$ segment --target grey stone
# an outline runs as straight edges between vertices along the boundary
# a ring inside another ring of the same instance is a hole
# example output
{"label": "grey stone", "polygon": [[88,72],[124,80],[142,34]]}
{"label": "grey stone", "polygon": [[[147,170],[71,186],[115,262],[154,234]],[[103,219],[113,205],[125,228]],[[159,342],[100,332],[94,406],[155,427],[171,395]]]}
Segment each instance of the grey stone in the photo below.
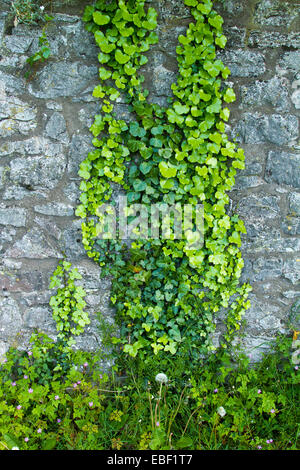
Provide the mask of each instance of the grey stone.
{"label": "grey stone", "polygon": [[287,217],[287,221],[286,219],[282,224],[282,229],[283,233],[294,236],[296,235],[300,235],[300,219],[298,218]]}
{"label": "grey stone", "polygon": [[[4,361],[5,357],[5,353],[6,354],[9,348],[9,346],[7,342],[1,341],[0,342],[0,363]],[[1,36],[0,38],[1,40]]]}
{"label": "grey stone", "polygon": [[296,109],[300,109],[300,89],[294,91],[291,97],[291,101],[292,101]]}
{"label": "grey stone", "polygon": [[29,30],[25,36],[25,34],[19,35],[15,34],[8,36],[5,37],[4,44],[11,52],[21,54],[25,54],[29,49],[33,41],[32,35],[28,35]]}
{"label": "grey stone", "polygon": [[253,263],[253,268],[255,279],[255,281],[264,281],[267,279],[271,279],[281,277],[283,268],[283,263],[282,259],[278,258],[265,258],[261,257],[256,259]]}
{"label": "grey stone", "polygon": [[227,38],[226,48],[241,48],[245,47],[246,37],[246,29],[244,28],[240,28],[236,26],[230,27],[226,27],[225,25],[224,29],[224,33]]}
{"label": "grey stone", "polygon": [[62,190],[71,203],[75,203],[74,204],[79,201],[79,199],[81,192],[79,188],[80,184],[80,183],[78,180],[77,182],[73,181],[71,182]]}
{"label": "grey stone", "polygon": [[253,144],[269,142],[278,145],[292,145],[297,137],[298,135],[298,120],[296,116],[288,114],[284,116],[280,115],[280,114],[264,115],[260,113],[245,113],[235,128],[234,133],[238,142],[251,143]]}
{"label": "grey stone", "polygon": [[24,187],[30,190],[39,189],[39,188],[54,189],[62,177],[66,166],[66,161],[64,155],[56,157],[36,157],[18,158],[13,160],[10,165],[11,166],[10,177],[11,181]]}
{"label": "grey stone", "polygon": [[0,225],[10,225],[16,227],[24,227],[26,224],[26,219],[27,213],[25,209],[10,207],[12,208],[1,208],[0,206]]}
{"label": "grey stone", "polygon": [[295,331],[300,331],[300,297],[293,305],[291,308],[289,317],[289,321],[292,327]]}
{"label": "grey stone", "polygon": [[55,322],[53,321],[51,312],[50,308],[42,307],[37,307],[35,306],[25,311],[24,318],[24,327],[34,329],[32,328],[37,328],[40,330],[46,331],[49,326],[55,327]]}
{"label": "grey stone", "polygon": [[300,154],[295,154],[284,152],[279,150],[269,152],[267,161],[265,178],[267,182],[273,182],[279,184],[283,184],[291,186],[298,188],[300,187],[300,174],[299,170],[300,160]]}
{"label": "grey stone", "polygon": [[145,85],[147,89],[149,89],[154,96],[172,96],[171,85],[176,79],[178,72],[172,70],[172,65],[170,64],[170,68],[167,68],[168,63],[165,56],[162,52],[154,52],[150,54],[148,65],[145,66],[145,72],[147,76],[145,81]]}
{"label": "grey stone", "polygon": [[45,237],[39,228],[33,228],[26,233],[21,240],[19,240],[6,252],[6,256],[14,258],[44,259],[47,258],[62,258],[62,255],[58,249],[50,245],[50,244]]}
{"label": "grey stone", "polygon": [[36,217],[35,216],[34,223],[41,227],[44,231],[53,237],[58,241],[61,237],[62,232],[60,228],[54,223],[52,218]]}
{"label": "grey stone", "polygon": [[238,205],[238,211],[241,216],[249,221],[250,220],[257,220],[262,221],[266,219],[273,219],[279,217],[280,213],[280,208],[279,206],[280,198],[275,196],[266,196],[262,194],[256,195],[250,195],[246,197],[241,198]]}
{"label": "grey stone", "polygon": [[87,154],[95,149],[92,145],[92,139],[91,135],[89,136],[75,133],[72,137],[70,144],[69,156],[68,167],[68,172],[78,174],[80,163],[89,155]]}
{"label": "grey stone", "polygon": [[97,57],[99,53],[98,47],[95,43],[94,35],[86,30],[82,21],[79,21],[71,23],[67,23],[61,26],[61,30],[66,34],[68,46],[68,49],[75,55],[93,59]]}
{"label": "grey stone", "polygon": [[182,34],[186,34],[186,30],[187,30],[186,26],[165,24],[162,24],[158,26],[157,32],[159,37],[159,48],[169,54],[176,54],[176,47],[178,44],[178,36]]}
{"label": "grey stone", "polygon": [[256,77],[260,76],[264,74],[266,69],[265,64],[264,57],[261,53],[247,50],[239,49],[233,50],[226,50],[218,53],[217,55],[231,71],[231,77]]}
{"label": "grey stone", "polygon": [[2,167],[1,165],[0,170],[0,190],[2,189],[5,183],[5,177],[6,171],[5,167]]}
{"label": "grey stone", "polygon": [[21,141],[8,141],[0,145],[0,156],[9,156],[14,154],[18,154],[23,156],[32,155],[39,155],[45,158],[52,157],[57,157],[63,154],[63,149],[62,145],[58,143],[54,143],[47,139],[41,136],[35,136],[29,139]]}
{"label": "grey stone", "polygon": [[82,242],[81,225],[81,220],[76,220],[66,228],[63,230],[62,235],[60,241],[61,250],[71,259],[77,259],[86,255]]}
{"label": "grey stone", "polygon": [[290,51],[285,53],[279,63],[281,69],[292,72],[297,73],[300,71],[300,52],[298,51]]}
{"label": "grey stone", "polygon": [[247,315],[246,319],[249,325],[249,330],[254,332],[256,330],[260,330],[264,331],[264,334],[271,335],[281,329],[281,308],[278,306],[261,300],[257,298],[253,295],[250,295],[251,306],[249,310],[247,310]]}
{"label": "grey stone", "polygon": [[65,119],[64,118],[62,114],[57,112],[54,112],[47,123],[45,130],[47,135],[52,138],[62,142],[63,143],[68,143],[69,139],[68,138]]}
{"label": "grey stone", "polygon": [[74,207],[67,205],[63,203],[52,202],[44,205],[40,205],[34,206],[34,210],[39,213],[49,216],[69,217],[74,215]]}
{"label": "grey stone", "polygon": [[29,91],[35,96],[39,98],[51,99],[59,97],[68,97],[77,95],[83,91],[89,84],[92,80],[96,81],[98,70],[96,66],[91,66],[83,65],[79,62],[72,63],[62,62],[58,62],[56,63],[49,63],[38,73],[34,83],[29,85]]}
{"label": "grey stone", "polygon": [[300,279],[300,259],[291,259],[293,260],[288,260],[284,263],[283,274],[284,278],[288,279],[290,281],[295,285],[299,283]]}
{"label": "grey stone", "polygon": [[7,137],[17,133],[20,133],[25,135],[32,131],[32,130],[36,128],[37,124],[36,118],[37,110],[36,108],[31,106],[27,103],[25,103],[18,99],[13,97],[9,97],[11,98],[0,99],[0,137]]}
{"label": "grey stone", "polygon": [[270,106],[279,111],[288,111],[290,105],[289,100],[289,93],[284,79],[276,76],[268,81],[256,81],[255,83],[245,86],[244,84],[241,88],[241,96],[243,107],[249,109],[249,107],[254,108],[258,106],[263,107]]}
{"label": "grey stone", "polygon": [[258,24],[264,26],[281,26],[290,27],[294,20],[299,16],[300,12],[300,7],[298,3],[299,2],[276,0],[262,0],[257,4],[254,16],[254,21]]}
{"label": "grey stone", "polygon": [[222,8],[231,15],[237,15],[243,13],[246,5],[244,4],[246,3],[239,1],[241,0],[225,0],[227,1],[222,1]]}
{"label": "grey stone", "polygon": [[4,88],[6,92],[12,94],[16,95],[23,94],[25,91],[25,81],[24,77],[20,76],[20,75],[19,71],[16,77],[16,73],[15,75],[11,75],[7,73],[5,73],[0,70],[0,89]]}
{"label": "grey stone", "polygon": [[243,176],[243,174],[239,174],[236,178],[235,184],[232,190],[242,190],[244,189],[257,187],[263,184],[265,184],[264,183],[263,179],[257,176]]}
{"label": "grey stone", "polygon": [[289,207],[290,213],[293,215],[300,216],[300,193],[299,193],[294,192],[290,193],[288,197]]}
{"label": "grey stone", "polygon": [[300,45],[299,33],[293,32],[286,33],[275,31],[251,31],[251,32],[248,38],[248,46],[255,48],[278,48],[285,47],[289,48],[298,49]]}
{"label": "grey stone", "polygon": [[190,9],[183,4],[185,3],[180,0],[158,0],[158,7],[159,15],[160,19],[164,22],[170,22],[176,20],[181,20],[185,18],[191,18]]}
{"label": "grey stone", "polygon": [[25,199],[26,198],[31,198],[45,199],[46,195],[45,194],[42,190],[33,190],[33,188],[29,186],[28,188],[16,185],[6,185],[5,188],[2,198],[5,201],[20,201]]}
{"label": "grey stone", "polygon": [[1,43],[4,35],[5,25],[5,19],[0,18],[0,45]]}
{"label": "grey stone", "polygon": [[22,317],[18,306],[16,301],[11,298],[0,296],[0,340],[14,340],[16,336],[19,332],[23,325]]}

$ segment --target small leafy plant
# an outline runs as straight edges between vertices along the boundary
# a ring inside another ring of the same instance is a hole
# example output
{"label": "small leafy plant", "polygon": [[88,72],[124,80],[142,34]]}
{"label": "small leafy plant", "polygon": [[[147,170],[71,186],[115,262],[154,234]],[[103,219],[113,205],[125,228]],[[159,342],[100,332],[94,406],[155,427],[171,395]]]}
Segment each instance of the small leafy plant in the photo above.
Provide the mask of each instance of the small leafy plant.
{"label": "small leafy plant", "polygon": [[[40,47],[38,51],[27,59],[26,61],[32,68],[37,62],[42,63],[46,61],[51,55],[51,51],[49,42],[47,37],[46,34],[45,28],[44,27],[42,33],[39,39],[39,45]],[[27,76],[31,75],[28,71]]]}
{"label": "small leafy plant", "polygon": [[31,25],[36,25],[47,20],[44,12],[45,8],[41,1],[29,0],[13,0],[11,4],[11,8],[14,15],[14,24],[16,25],[20,23]]}

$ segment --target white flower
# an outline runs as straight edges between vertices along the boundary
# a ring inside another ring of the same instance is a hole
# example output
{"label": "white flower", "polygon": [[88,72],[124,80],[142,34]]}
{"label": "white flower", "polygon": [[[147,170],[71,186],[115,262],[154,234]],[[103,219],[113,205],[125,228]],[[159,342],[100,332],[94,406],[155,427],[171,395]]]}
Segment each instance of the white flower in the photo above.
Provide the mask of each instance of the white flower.
{"label": "white flower", "polygon": [[218,408],[217,411],[220,416],[223,417],[226,415],[226,411],[222,406]]}
{"label": "white flower", "polygon": [[19,450],[19,448],[18,447],[14,447],[10,450]]}
{"label": "white flower", "polygon": [[40,6],[40,10],[43,11],[44,11],[45,7],[44,6]]}
{"label": "white flower", "polygon": [[164,373],[160,373],[156,375],[155,380],[160,383],[166,383],[168,382],[168,378]]}

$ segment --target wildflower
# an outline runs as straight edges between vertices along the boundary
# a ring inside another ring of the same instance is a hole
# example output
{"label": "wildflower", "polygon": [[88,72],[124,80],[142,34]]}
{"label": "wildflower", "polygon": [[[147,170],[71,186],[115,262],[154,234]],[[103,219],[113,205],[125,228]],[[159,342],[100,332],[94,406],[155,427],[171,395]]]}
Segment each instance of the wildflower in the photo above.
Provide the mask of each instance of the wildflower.
{"label": "wildflower", "polygon": [[30,356],[33,354],[32,351],[28,351],[27,353],[29,357]]}
{"label": "wildflower", "polygon": [[297,366],[296,365],[294,369],[297,370],[298,370],[299,367]]}
{"label": "wildflower", "polygon": [[214,393],[218,393],[218,389],[216,389],[218,388],[214,389]]}
{"label": "wildflower", "polygon": [[261,391],[261,389],[258,389],[257,393],[259,394],[263,393]]}
{"label": "wildflower", "polygon": [[19,450],[19,448],[18,447],[14,447],[10,450]]}
{"label": "wildflower", "polygon": [[11,385],[13,387],[17,386],[16,385],[16,382],[12,382]]}
{"label": "wildflower", "polygon": [[57,423],[60,423],[61,421],[62,420],[58,418],[57,421]]}
{"label": "wildflower", "polygon": [[42,429],[40,427],[37,431],[37,433],[41,434],[42,433]]}
{"label": "wildflower", "polygon": [[274,414],[276,412],[274,411],[276,410],[272,409],[271,408],[270,413]]}
{"label": "wildflower", "polygon": [[43,12],[45,8],[45,6],[40,6],[40,10]]}
{"label": "wildflower", "polygon": [[81,383],[81,381],[78,381],[77,384],[80,385]]}
{"label": "wildflower", "polygon": [[28,376],[26,375],[24,375],[24,379],[28,379]]}
{"label": "wildflower", "polygon": [[77,388],[77,383],[74,383],[73,386],[73,388]]}
{"label": "wildflower", "polygon": [[28,436],[27,438],[26,436],[24,439],[25,442],[28,442],[29,440]]}
{"label": "wildflower", "polygon": [[57,394],[55,397],[55,400],[59,400],[59,396]]}
{"label": "wildflower", "polygon": [[155,380],[160,383],[166,383],[168,382],[168,378],[164,373],[160,373],[156,375]]}
{"label": "wildflower", "polygon": [[102,374],[99,375],[100,381],[103,377]]}
{"label": "wildflower", "polygon": [[258,449],[262,449],[262,446],[258,445],[257,447]]}
{"label": "wildflower", "polygon": [[92,407],[93,407],[93,402],[89,402],[89,406]]}
{"label": "wildflower", "polygon": [[28,391],[28,393],[32,394],[33,393],[33,389],[31,388],[29,388]]}
{"label": "wildflower", "polygon": [[84,368],[88,367],[88,363],[86,361],[83,365],[83,367],[86,367]]}
{"label": "wildflower", "polygon": [[159,427],[160,425],[160,423],[158,422],[156,422],[156,426]]}
{"label": "wildflower", "polygon": [[223,417],[226,415],[226,411],[222,406],[218,408],[217,411],[220,416]]}
{"label": "wildflower", "polygon": [[21,404],[20,406],[19,404],[16,408],[19,410],[22,408]]}

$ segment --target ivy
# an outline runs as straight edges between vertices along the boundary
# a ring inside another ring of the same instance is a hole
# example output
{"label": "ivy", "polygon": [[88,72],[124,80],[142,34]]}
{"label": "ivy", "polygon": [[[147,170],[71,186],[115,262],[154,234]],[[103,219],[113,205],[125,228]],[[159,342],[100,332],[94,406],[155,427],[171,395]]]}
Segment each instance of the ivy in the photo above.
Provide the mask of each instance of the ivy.
{"label": "ivy", "polygon": [[[147,60],[143,53],[159,40],[156,33],[157,15],[153,7],[146,10],[143,0],[97,0],[94,6],[87,6],[83,17],[87,30],[93,33],[100,50],[98,58],[101,65],[99,75],[101,82],[95,89],[93,95],[99,98],[101,111],[96,117],[91,129],[95,148],[81,164],[79,174],[82,178],[80,203],[76,213],[82,220],[83,242],[88,255],[102,267],[103,276],[109,274],[113,276],[111,301],[115,307],[122,335],[114,340],[130,355],[145,358],[162,354],[183,356],[192,365],[200,356],[214,349],[211,340],[215,327],[215,318],[222,308],[227,310],[227,331],[224,336],[224,347],[229,343],[235,331],[240,328],[243,313],[249,307],[248,294],[251,289],[248,284],[239,285],[243,262],[240,250],[241,242],[240,234],[245,232],[244,224],[237,215],[229,216],[226,212],[229,199],[226,193],[233,187],[237,168],[244,169],[244,153],[226,136],[225,125],[231,115],[225,104],[234,101],[235,95],[232,89],[223,85],[222,80],[228,78],[230,71],[216,56],[217,47],[224,48],[227,40],[222,31],[223,18],[214,11],[211,0],[185,0],[185,4],[190,7],[194,20],[188,27],[185,35],[180,35],[177,48],[178,78],[172,86],[173,95],[167,108],[147,101],[148,91],[143,87],[144,77],[138,71]],[[176,240],[172,231],[170,239],[137,239],[129,247],[117,240],[99,240],[99,207],[111,200],[115,183],[126,191],[129,202],[147,204],[187,204],[196,207],[201,201],[204,209],[204,245],[198,249],[188,249],[188,239]],[[115,101],[122,94],[127,101],[129,110],[136,118],[129,124],[114,115]]]}
{"label": "ivy", "polygon": [[86,303],[84,299],[86,294],[85,290],[80,286],[76,285],[76,280],[82,279],[82,277],[76,268],[71,269],[71,263],[63,260],[57,267],[51,278],[50,289],[57,288],[56,295],[52,296],[50,300],[50,305],[53,311],[53,318],[56,324],[58,335],[58,339],[64,352],[70,351],[70,347],[75,343],[74,337],[83,333],[85,328],[90,322],[88,315],[84,310]]}

